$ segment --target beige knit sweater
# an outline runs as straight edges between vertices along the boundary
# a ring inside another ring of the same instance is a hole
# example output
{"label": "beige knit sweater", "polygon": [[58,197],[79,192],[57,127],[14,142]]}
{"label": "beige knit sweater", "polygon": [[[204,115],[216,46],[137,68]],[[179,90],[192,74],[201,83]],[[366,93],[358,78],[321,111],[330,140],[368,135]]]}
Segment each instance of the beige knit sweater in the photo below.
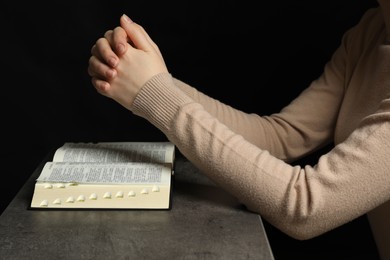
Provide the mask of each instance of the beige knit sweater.
{"label": "beige knit sweater", "polygon": [[[203,94],[168,74],[159,74],[147,82],[136,98],[132,108],[133,113],[143,117],[161,130],[177,147],[184,155],[214,181],[235,196],[251,210],[259,213],[262,217],[285,233],[297,239],[308,239],[319,235],[369,212],[390,200],[390,44],[390,35],[384,24],[390,27],[390,5],[387,0],[382,0],[381,7],[368,10],[359,23],[345,34],[339,47],[325,67],[323,74],[294,100],[278,113],[267,116],[244,113]],[[295,160],[333,141],[336,145],[334,149],[320,157],[316,165],[302,167],[291,164]],[[386,237],[389,244],[390,230],[389,224],[381,235],[374,229],[375,235]],[[380,218],[390,220],[390,210],[382,210]],[[385,24],[383,13],[388,13]]]}

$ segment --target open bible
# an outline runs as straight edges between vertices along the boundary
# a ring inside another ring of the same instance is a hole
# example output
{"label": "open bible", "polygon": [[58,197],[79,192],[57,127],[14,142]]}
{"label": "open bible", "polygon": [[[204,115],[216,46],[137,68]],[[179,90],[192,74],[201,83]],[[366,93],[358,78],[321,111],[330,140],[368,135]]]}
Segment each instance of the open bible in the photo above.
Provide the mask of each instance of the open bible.
{"label": "open bible", "polygon": [[72,143],[68,142],[56,149],[52,161],[46,162],[39,176],[36,181],[31,202],[31,208],[80,208],[145,209],[170,209],[172,178],[174,171],[175,147],[171,142],[111,142],[89,143]]}

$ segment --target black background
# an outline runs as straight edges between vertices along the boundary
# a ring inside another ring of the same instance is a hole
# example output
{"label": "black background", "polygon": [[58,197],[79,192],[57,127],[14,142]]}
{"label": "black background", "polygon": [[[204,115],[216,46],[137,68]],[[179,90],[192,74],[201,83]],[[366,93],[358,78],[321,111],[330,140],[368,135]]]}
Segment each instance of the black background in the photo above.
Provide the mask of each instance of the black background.
{"label": "black background", "polygon": [[[136,117],[111,100],[98,94],[92,86],[87,71],[91,47],[108,29],[112,29],[119,24],[119,17],[124,13],[143,26],[161,49],[170,72],[176,77],[196,87],[203,92],[244,111],[265,114],[276,112],[290,101],[320,75],[324,65],[339,44],[343,33],[357,22],[366,9],[377,5],[376,0],[278,1],[272,2],[254,1],[79,1],[16,1],[0,4],[1,48],[0,52],[1,72],[1,101],[2,131],[0,212],[5,208],[24,182],[49,151],[67,142],[122,141],[149,141],[166,140],[162,134],[144,120]],[[301,242],[287,237],[265,223],[277,259],[291,259],[295,256],[329,259],[366,259],[367,254],[375,260],[375,247],[365,218],[361,218],[338,229],[313,240]],[[315,156],[298,163],[315,163]]]}

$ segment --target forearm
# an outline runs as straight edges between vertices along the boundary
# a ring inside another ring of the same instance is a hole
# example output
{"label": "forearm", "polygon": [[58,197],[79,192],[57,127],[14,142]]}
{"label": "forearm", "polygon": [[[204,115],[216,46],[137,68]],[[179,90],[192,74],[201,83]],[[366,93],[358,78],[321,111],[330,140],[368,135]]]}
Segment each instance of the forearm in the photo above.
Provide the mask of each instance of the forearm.
{"label": "forearm", "polygon": [[236,133],[241,135],[250,142],[264,149],[271,150],[271,144],[267,141],[272,139],[266,137],[264,128],[270,127],[267,122],[257,115],[255,114],[249,114],[234,108],[224,103],[201,92],[180,80],[173,78],[174,84],[189,97],[201,105],[202,105],[205,110]]}
{"label": "forearm", "polygon": [[[299,239],[310,238],[326,232],[355,218],[383,202],[389,195],[390,179],[385,179],[386,169],[390,169],[390,162],[384,158],[377,159],[389,162],[385,165],[375,166],[375,157],[367,164],[367,159],[356,160],[356,156],[366,156],[379,153],[383,157],[387,156],[383,150],[387,146],[370,141],[363,147],[355,140],[351,140],[324,156],[315,167],[308,166],[304,168],[287,164],[255,146],[218,121],[199,104],[195,102],[180,90],[175,87],[168,77],[157,77],[148,82],[136,99],[133,111],[148,120],[166,134],[182,153],[214,181],[236,197],[251,209],[261,214],[266,219],[284,232]],[[374,125],[368,125],[356,138],[365,140],[364,134],[376,128]],[[371,172],[374,166],[378,170],[373,180]],[[386,135],[387,129],[381,127],[379,135]],[[365,187],[369,181],[372,188],[368,194]]]}
{"label": "forearm", "polygon": [[[336,87],[340,84],[335,81],[331,82],[334,87],[330,88],[321,77],[316,81],[303,93],[281,111],[268,116],[262,116],[241,111],[210,97],[187,84],[179,80],[174,78],[173,81],[175,85],[194,101],[200,104],[203,108],[220,122],[224,124],[231,130],[253,144],[264,150],[266,150],[276,157],[285,161],[290,162],[300,158],[312,151],[332,141],[334,125],[336,120],[337,110],[341,101],[343,88]],[[319,109],[316,107],[329,107],[329,109]]]}

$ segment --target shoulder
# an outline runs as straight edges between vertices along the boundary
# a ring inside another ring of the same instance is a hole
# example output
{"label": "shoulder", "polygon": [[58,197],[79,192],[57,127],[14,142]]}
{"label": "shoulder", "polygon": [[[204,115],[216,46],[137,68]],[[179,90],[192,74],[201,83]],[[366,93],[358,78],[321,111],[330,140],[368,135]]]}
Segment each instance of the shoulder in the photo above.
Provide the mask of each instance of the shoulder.
{"label": "shoulder", "polygon": [[370,52],[381,42],[383,42],[386,34],[386,31],[382,11],[379,7],[375,7],[367,10],[356,24],[344,33],[341,44],[347,56],[347,59],[351,64],[355,64],[359,60],[361,56],[368,52]]}
{"label": "shoulder", "polygon": [[349,41],[350,44],[354,44],[359,43],[365,45],[374,40],[378,40],[379,37],[382,37],[382,35],[385,31],[385,26],[382,11],[380,7],[369,8],[363,15],[356,25],[346,32],[344,38]]}

